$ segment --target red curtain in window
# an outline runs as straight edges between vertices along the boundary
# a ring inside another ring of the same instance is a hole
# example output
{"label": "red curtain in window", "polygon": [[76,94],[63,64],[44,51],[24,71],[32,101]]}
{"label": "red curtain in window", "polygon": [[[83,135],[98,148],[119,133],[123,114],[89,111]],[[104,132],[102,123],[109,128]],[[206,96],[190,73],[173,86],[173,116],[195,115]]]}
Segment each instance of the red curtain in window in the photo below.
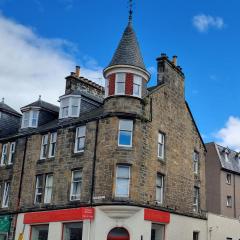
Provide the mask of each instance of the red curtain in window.
{"label": "red curtain in window", "polygon": [[115,91],[115,74],[111,74],[109,77],[109,96],[114,95]]}
{"label": "red curtain in window", "polygon": [[126,95],[133,95],[133,74],[131,73],[127,73],[126,76],[125,87],[125,91]]}

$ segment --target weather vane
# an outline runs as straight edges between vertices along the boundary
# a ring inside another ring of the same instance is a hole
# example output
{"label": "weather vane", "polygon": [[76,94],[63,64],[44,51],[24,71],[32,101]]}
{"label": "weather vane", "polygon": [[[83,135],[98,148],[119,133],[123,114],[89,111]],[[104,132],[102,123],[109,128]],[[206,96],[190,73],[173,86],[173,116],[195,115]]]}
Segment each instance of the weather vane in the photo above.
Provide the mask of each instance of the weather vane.
{"label": "weather vane", "polygon": [[133,0],[129,0],[129,22],[131,23],[132,22],[133,8]]}

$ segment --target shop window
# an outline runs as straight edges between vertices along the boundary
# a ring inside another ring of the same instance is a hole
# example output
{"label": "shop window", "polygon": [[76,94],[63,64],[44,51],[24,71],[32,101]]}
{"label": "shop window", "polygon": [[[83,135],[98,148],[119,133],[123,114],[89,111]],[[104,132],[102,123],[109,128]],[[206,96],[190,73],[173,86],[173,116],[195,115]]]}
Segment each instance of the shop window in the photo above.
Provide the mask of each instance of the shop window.
{"label": "shop window", "polygon": [[48,240],[48,232],[49,226],[47,225],[35,225],[37,226],[32,226],[31,229],[31,240]]}
{"label": "shop window", "polygon": [[8,237],[7,233],[0,233],[0,240],[7,240],[7,236]]}
{"label": "shop window", "polygon": [[193,232],[193,240],[199,240],[199,232]]}
{"label": "shop window", "polygon": [[81,223],[66,223],[68,224],[64,224],[63,240],[82,240],[82,238],[83,224]]}
{"label": "shop window", "polygon": [[156,224],[152,224],[151,235],[151,240],[164,240],[164,225]]}
{"label": "shop window", "polygon": [[129,234],[127,230],[123,228],[118,227],[113,229],[109,232],[107,239],[108,240],[130,240],[130,238]]}

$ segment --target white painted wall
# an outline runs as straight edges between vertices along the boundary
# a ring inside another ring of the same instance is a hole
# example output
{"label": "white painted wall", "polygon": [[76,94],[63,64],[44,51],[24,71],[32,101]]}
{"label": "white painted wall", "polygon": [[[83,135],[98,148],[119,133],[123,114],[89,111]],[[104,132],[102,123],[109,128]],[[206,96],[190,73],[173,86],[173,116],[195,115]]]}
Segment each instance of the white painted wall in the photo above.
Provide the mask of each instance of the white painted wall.
{"label": "white painted wall", "polygon": [[226,238],[231,238],[234,240],[239,240],[240,238],[240,221],[236,219],[229,218],[222,216],[217,215],[210,213],[208,215],[208,240],[226,240]]}
{"label": "white painted wall", "polygon": [[199,232],[199,240],[207,240],[207,221],[189,217],[181,216],[182,215],[171,214],[170,221],[170,222],[166,227],[166,235],[165,240],[193,240],[193,233],[194,231]]}
{"label": "white painted wall", "polygon": [[[106,240],[109,232],[116,227],[125,227],[129,232],[131,240],[151,240],[151,233],[152,221],[144,221],[144,210],[143,208],[128,206],[102,206],[95,208],[95,217],[94,221],[87,220],[83,222],[83,240]],[[193,240],[193,231],[200,231],[200,236],[199,240],[207,240],[207,221],[173,214],[171,214],[170,223],[166,225],[166,231],[165,240]],[[18,214],[16,233],[15,240],[18,240],[19,234],[24,231],[24,240],[30,240],[30,226],[26,225],[24,229],[23,220],[24,214]],[[61,240],[62,230],[62,222],[54,222],[49,224],[49,231],[48,240]],[[221,234],[217,237],[209,240],[218,240],[222,239],[225,240],[225,238],[218,238]],[[216,221],[216,219],[211,219],[212,222]],[[240,229],[240,223],[238,227]]]}

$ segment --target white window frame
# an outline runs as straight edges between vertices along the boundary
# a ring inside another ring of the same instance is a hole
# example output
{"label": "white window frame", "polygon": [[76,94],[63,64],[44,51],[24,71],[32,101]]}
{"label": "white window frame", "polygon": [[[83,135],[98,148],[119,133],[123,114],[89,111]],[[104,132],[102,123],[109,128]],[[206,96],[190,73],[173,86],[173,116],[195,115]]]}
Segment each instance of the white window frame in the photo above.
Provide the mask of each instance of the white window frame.
{"label": "white window frame", "polygon": [[105,80],[105,97],[106,99],[109,95],[109,80],[107,77]]}
{"label": "white window frame", "polygon": [[5,166],[7,163],[7,143],[2,145],[2,150],[1,161],[0,166]]}
{"label": "white window frame", "polygon": [[226,183],[230,185],[231,185],[231,179],[232,177],[230,173],[226,173]]}
{"label": "white window frame", "polygon": [[[159,173],[157,174],[156,185],[156,201],[161,204],[163,203],[164,195],[164,175],[163,175]],[[160,199],[159,198],[157,195],[158,189],[159,189],[161,194]],[[161,185],[162,186],[158,185],[158,182],[159,178],[161,181]]]}
{"label": "white window frame", "polygon": [[[57,140],[57,132],[54,132],[50,134],[50,138],[49,151],[49,155],[48,153],[49,158],[51,158],[55,157],[56,152]],[[54,152],[52,155],[53,146],[54,148]]]}
{"label": "white window frame", "polygon": [[[157,154],[159,159],[164,160],[165,158],[165,134],[161,132],[158,132],[158,152]],[[162,155],[160,155],[160,147],[162,147]]]}
{"label": "white window frame", "polygon": [[[137,75],[134,75],[133,80],[133,96],[135,96],[141,98],[142,96],[142,77]],[[138,86],[139,88],[139,94],[135,94],[134,91],[135,86]]]}
{"label": "white window frame", "polygon": [[[126,73],[116,73],[115,84],[115,95],[125,95],[126,83]],[[123,92],[119,92],[119,84],[123,84],[124,85],[124,89]],[[120,78],[120,76],[123,76],[123,79]]]}
{"label": "white window frame", "polygon": [[[78,169],[77,170],[73,170],[72,172],[71,183],[70,198],[70,201],[79,201],[81,198],[82,182],[83,178],[82,180],[82,170]],[[73,194],[73,191],[74,183],[79,183],[80,185],[80,190],[79,194]],[[76,172],[80,172],[81,177],[79,181],[74,181],[74,173]]]}
{"label": "white window frame", "polygon": [[[196,187],[194,187],[194,196],[193,207],[193,211],[196,213],[200,212],[199,211],[200,195],[200,188]],[[197,196],[196,194],[197,192]]]}
{"label": "white window frame", "polygon": [[[46,204],[50,204],[52,200],[52,196],[53,184],[53,174],[47,174],[45,180],[44,199],[44,203]],[[47,198],[48,194],[47,194],[49,190],[50,194],[50,202]],[[49,179],[52,178],[51,184],[49,184]]]}
{"label": "white window frame", "polygon": [[[118,146],[123,147],[130,147],[130,148],[132,147],[133,135],[133,120],[125,119],[119,119],[119,123],[118,136]],[[131,134],[130,141],[130,145],[122,144],[120,142],[120,138],[121,132],[130,132]],[[129,122],[131,126],[130,127],[129,129],[125,128],[127,129],[121,128],[121,123],[123,123],[124,122]]]}
{"label": "white window frame", "polygon": [[228,195],[227,197],[226,206],[228,207],[232,207],[233,202],[232,201],[232,196]]}
{"label": "white window frame", "polygon": [[[26,128],[30,127],[33,128],[37,128],[38,126],[39,110],[34,109],[32,110],[28,110],[23,112],[22,121],[21,129],[22,128]],[[33,125],[34,115],[35,112],[36,114],[36,119],[35,117],[36,123],[36,125]],[[28,119],[25,118],[26,114],[28,114]],[[25,126],[25,119],[27,123]]]}
{"label": "white window frame", "polygon": [[[116,170],[116,180],[115,185],[116,183],[115,190],[115,197],[124,198],[129,198],[130,192],[131,176],[131,166],[125,165],[117,165]],[[124,180],[128,181],[128,191],[127,195],[124,195],[118,194],[118,182],[119,178],[120,180]],[[119,168],[128,168],[128,177],[124,178],[123,177],[119,177]]]}
{"label": "white window frame", "polygon": [[[48,134],[46,134],[42,136],[41,147],[40,155],[40,159],[43,160],[47,158],[47,154],[48,140]],[[43,153],[44,155],[44,149],[46,150],[45,154],[46,154],[44,157]],[[46,148],[46,149],[44,148],[45,146]]]}
{"label": "white window frame", "polygon": [[[74,153],[77,153],[84,152],[85,147],[86,135],[86,125],[82,126],[76,128],[75,139]],[[78,150],[78,146],[79,142],[82,139],[84,139],[84,144],[83,149]],[[83,129],[83,135],[79,135],[82,129]]]}
{"label": "white window frame", "polygon": [[15,151],[16,143],[15,142],[11,142],[10,145],[9,153],[8,164],[9,165],[13,164],[13,158]]}
{"label": "white window frame", "polygon": [[7,182],[7,180],[4,184],[4,189],[2,201],[2,208],[7,208],[9,204],[9,198],[10,186],[10,182]]}
{"label": "white window frame", "polygon": [[[41,204],[43,200],[44,189],[44,175],[42,174],[38,175],[36,177],[35,191],[34,204]],[[42,177],[42,183],[43,185],[41,186],[39,186],[39,178]],[[37,196],[41,195],[39,196],[41,196],[41,201],[39,202],[35,201],[37,200]],[[37,190],[42,189],[42,191],[40,192]]]}
{"label": "white window frame", "polygon": [[199,152],[195,151],[194,150],[193,157],[193,170],[195,174],[198,174],[199,172],[199,165],[200,157]]}
{"label": "white window frame", "polygon": [[[60,107],[59,118],[62,119],[70,117],[79,117],[80,113],[81,97],[80,95],[66,95],[68,96],[64,96],[60,98]],[[63,100],[67,100],[68,102],[68,104],[66,105],[68,109],[68,114],[64,116],[63,115],[63,109],[62,102]],[[73,100],[75,97],[78,101],[78,106],[77,104],[78,110],[77,108],[77,113],[75,116],[73,113],[73,106],[77,107],[75,106],[77,105],[73,105]]]}

